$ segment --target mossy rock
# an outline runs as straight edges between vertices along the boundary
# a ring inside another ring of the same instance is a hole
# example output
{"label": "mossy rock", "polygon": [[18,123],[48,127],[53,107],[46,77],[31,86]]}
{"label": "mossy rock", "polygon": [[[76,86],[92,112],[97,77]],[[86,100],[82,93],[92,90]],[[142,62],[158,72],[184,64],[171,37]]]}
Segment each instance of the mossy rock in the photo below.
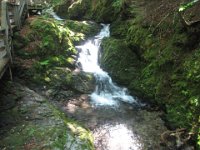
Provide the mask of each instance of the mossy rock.
{"label": "mossy rock", "polygon": [[100,31],[100,25],[94,22],[90,21],[80,21],[70,20],[66,20],[65,26],[66,26],[71,30],[77,33],[80,33],[84,35],[84,39],[86,39],[95,35]]}
{"label": "mossy rock", "polygon": [[116,21],[112,23],[110,27],[111,36],[116,38],[125,39],[128,33],[128,29],[129,29],[131,25],[131,21]]}
{"label": "mossy rock", "polygon": [[91,0],[79,0],[75,1],[68,9],[69,17],[71,19],[82,20],[87,12],[90,8],[91,2]]}
{"label": "mossy rock", "polygon": [[84,17],[86,13],[90,8],[91,0],[76,0],[74,1],[65,1],[62,3],[54,7],[54,9],[59,16],[66,19],[71,19],[82,20]]}
{"label": "mossy rock", "polygon": [[76,93],[90,93],[95,90],[94,84],[95,86],[94,81],[95,83],[94,76],[91,74],[82,72],[78,73],[73,73],[69,68],[59,67],[50,67],[49,69],[44,67],[45,66],[38,66],[38,65],[34,67],[36,68],[32,68],[32,70],[29,75],[34,74],[33,81],[40,84],[46,84],[52,87],[57,88],[61,87],[64,89],[69,89],[75,92]]}
{"label": "mossy rock", "polygon": [[93,6],[91,15],[92,19],[96,21],[97,22],[110,23],[116,20],[118,16],[117,15],[115,12],[115,10],[113,6],[112,5],[113,2],[112,1],[100,0],[102,1],[98,1],[96,5]]}
{"label": "mossy rock", "polygon": [[[121,84],[125,85],[134,92],[140,88],[138,83],[138,80],[135,80],[136,77],[139,77],[140,71],[140,69],[142,64],[139,60],[134,51],[129,48],[125,40],[116,39],[112,38],[106,38],[108,39],[104,39],[102,43],[102,50],[103,48],[101,59],[101,64],[104,69],[108,71],[115,80]],[[138,85],[138,86],[133,87],[133,81],[135,83],[134,85]]]}
{"label": "mossy rock", "polygon": [[77,0],[75,1],[67,1],[60,5],[55,7],[54,9],[57,13],[57,14],[63,18],[69,19],[84,20],[95,20],[96,22],[107,23],[111,22],[117,19],[119,12],[119,10],[115,8],[114,2],[110,1],[102,0],[98,1],[84,0]]}
{"label": "mossy rock", "polygon": [[[13,97],[17,96],[14,93],[18,94],[18,103],[15,104],[15,107],[0,113],[0,117],[5,116],[10,116],[10,118],[6,120],[2,120],[5,124],[9,124],[9,126],[1,126],[1,131],[5,131],[1,135],[0,148],[3,149],[70,149],[74,147],[81,150],[94,150],[93,139],[91,132],[85,128],[77,122],[68,118],[60,111],[53,105],[37,93],[27,87],[13,82],[9,92],[12,91]],[[12,123],[8,122],[12,118]]]}
{"label": "mossy rock", "polygon": [[[14,46],[21,49],[17,50],[17,55],[18,53],[20,57],[24,55],[24,57],[28,56],[35,57],[42,59],[52,56],[56,56],[61,55],[68,57],[72,55],[75,55],[77,52],[73,43],[74,41],[79,40],[82,38],[80,37],[76,37],[76,40],[72,34],[72,31],[66,26],[61,25],[60,22],[55,20],[55,19],[43,17],[36,17],[31,20],[28,20],[25,26],[22,30],[20,34],[15,34],[14,42]],[[20,45],[16,43],[18,43],[23,43],[23,46],[22,44]],[[19,41],[23,39],[24,42]]]}
{"label": "mossy rock", "polygon": [[58,5],[54,5],[53,9],[56,13],[56,14],[62,18],[66,18],[64,19],[68,18],[68,8],[72,5],[72,1],[70,0],[63,0],[62,2],[58,3],[56,4]]}

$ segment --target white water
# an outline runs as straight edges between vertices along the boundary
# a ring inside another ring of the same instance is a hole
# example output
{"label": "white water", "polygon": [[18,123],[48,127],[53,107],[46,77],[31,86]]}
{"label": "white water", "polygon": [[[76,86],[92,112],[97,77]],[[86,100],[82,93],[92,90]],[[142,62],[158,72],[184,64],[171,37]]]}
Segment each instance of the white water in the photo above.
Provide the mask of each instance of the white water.
{"label": "white water", "polygon": [[96,81],[96,87],[95,91],[91,94],[91,99],[94,105],[103,105],[118,106],[120,100],[121,101],[122,101],[130,103],[136,103],[136,100],[131,96],[127,93],[127,89],[125,88],[118,87],[117,85],[113,83],[111,78],[108,74],[108,73],[102,70],[99,65],[98,61],[100,45],[102,41],[103,38],[108,37],[110,36],[109,25],[106,25],[102,24],[103,27],[99,34],[92,39],[93,40],[89,40],[83,45],[77,46],[75,47],[79,50],[79,54],[78,63],[82,65],[81,66],[82,70],[86,72],[94,73],[94,74]]}
{"label": "white water", "polygon": [[45,12],[43,13],[46,13],[50,15],[55,19],[59,21],[65,20],[61,18],[59,18],[61,17],[57,15],[54,11],[52,7],[43,11]]}
{"label": "white water", "polygon": [[109,124],[105,124],[99,127],[100,128],[95,129],[94,133],[94,137],[101,137],[96,139],[95,140],[95,145],[99,145],[100,142],[102,146],[101,148],[103,149],[110,150],[141,150],[143,149],[143,145],[140,141],[140,137],[136,135],[128,128],[126,124],[119,124],[113,125]]}

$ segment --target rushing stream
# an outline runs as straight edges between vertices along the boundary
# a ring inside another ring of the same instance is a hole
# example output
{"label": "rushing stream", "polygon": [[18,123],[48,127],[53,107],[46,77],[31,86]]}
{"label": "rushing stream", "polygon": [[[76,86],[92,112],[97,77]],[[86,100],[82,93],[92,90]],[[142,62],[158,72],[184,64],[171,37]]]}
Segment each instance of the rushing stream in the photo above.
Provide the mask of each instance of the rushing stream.
{"label": "rushing stream", "polygon": [[[101,42],[103,38],[108,37],[110,36],[109,25],[102,24],[103,27],[99,34],[92,39],[93,40],[88,40],[85,44],[80,46],[76,46],[77,49],[79,49],[79,56],[78,61],[81,65],[82,70],[85,72],[89,72],[94,74],[96,81],[96,88],[94,92],[90,95],[91,100],[93,105],[97,107],[100,106],[109,107],[107,106],[112,106],[112,108],[116,108],[119,107],[119,101],[123,101],[131,104],[133,103],[137,103],[135,99],[127,93],[127,89],[126,88],[122,88],[113,83],[111,77],[108,75],[109,74],[100,68],[98,59],[99,57],[99,51]],[[142,147],[138,140],[138,137],[131,132],[125,124],[118,124],[114,125],[106,124],[95,130],[94,135],[98,136],[101,135],[102,137],[102,131],[104,136],[104,139],[103,144],[101,148],[103,149],[114,150],[138,150]],[[96,140],[96,145],[99,145],[99,139]]]}
{"label": "rushing stream", "polygon": [[[96,81],[96,87],[93,93],[89,95],[85,94],[80,95],[70,98],[64,102],[59,103],[61,108],[67,115],[84,124],[88,128],[92,131],[94,138],[95,149],[98,150],[164,150],[165,148],[160,145],[160,134],[167,130],[161,118],[160,119],[161,112],[150,112],[144,109],[141,109],[142,104],[135,98],[128,94],[127,89],[120,87],[113,83],[111,78],[108,73],[101,69],[98,61],[99,55],[100,46],[103,38],[111,36],[110,35],[109,25],[102,24],[102,29],[99,34],[91,39],[86,41],[85,44],[77,46],[76,47],[79,52],[79,56],[77,62],[77,66],[83,71],[90,74],[90,73],[94,74]],[[79,145],[79,141],[74,142],[74,140],[68,139],[66,145],[66,149],[75,150],[81,149]],[[58,20],[63,20],[54,13],[50,13],[54,18]]]}
{"label": "rushing stream", "polygon": [[[99,34],[92,39],[85,42],[85,44],[76,47],[79,52],[79,57],[77,63],[84,72],[93,73],[95,77],[96,81],[96,87],[94,92],[90,96],[90,103],[87,99],[81,104],[74,104],[78,102],[72,102],[67,104],[67,110],[80,121],[84,122],[93,132],[95,140],[95,145],[97,150],[141,150],[151,148],[158,148],[159,142],[159,136],[160,130],[166,129],[162,126],[158,125],[162,123],[161,119],[157,116],[160,114],[151,114],[147,111],[143,110],[139,110],[141,105],[135,98],[128,94],[127,88],[122,88],[113,83],[111,78],[108,73],[101,69],[98,62],[100,45],[103,38],[110,36],[109,25],[102,24],[103,27]],[[78,105],[84,106],[79,108],[75,108]],[[149,126],[154,129],[149,130]]]}
{"label": "rushing stream", "polygon": [[119,87],[113,83],[111,78],[108,74],[108,73],[102,70],[99,65],[98,61],[99,55],[98,57],[101,42],[104,37],[108,37],[110,36],[109,25],[106,25],[102,24],[103,28],[100,33],[91,40],[88,41],[83,45],[75,47],[80,50],[78,62],[80,62],[82,69],[86,72],[94,73],[94,74],[96,81],[96,89],[91,95],[91,99],[94,105],[109,105],[117,107],[119,100],[130,103],[136,103],[136,101],[132,96],[128,95],[127,90],[128,89]]}

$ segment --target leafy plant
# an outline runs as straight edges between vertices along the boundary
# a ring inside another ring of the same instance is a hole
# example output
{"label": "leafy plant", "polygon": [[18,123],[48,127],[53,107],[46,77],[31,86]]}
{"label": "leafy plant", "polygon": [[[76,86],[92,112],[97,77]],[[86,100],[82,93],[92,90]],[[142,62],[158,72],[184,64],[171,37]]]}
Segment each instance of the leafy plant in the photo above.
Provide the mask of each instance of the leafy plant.
{"label": "leafy plant", "polygon": [[184,4],[182,4],[179,8],[179,12],[182,12],[193,6],[193,5],[199,1],[200,0],[194,0],[188,3]]}
{"label": "leafy plant", "polygon": [[122,6],[123,6],[123,0],[115,0],[112,5],[114,8],[114,10],[115,8],[118,13],[120,11]]}

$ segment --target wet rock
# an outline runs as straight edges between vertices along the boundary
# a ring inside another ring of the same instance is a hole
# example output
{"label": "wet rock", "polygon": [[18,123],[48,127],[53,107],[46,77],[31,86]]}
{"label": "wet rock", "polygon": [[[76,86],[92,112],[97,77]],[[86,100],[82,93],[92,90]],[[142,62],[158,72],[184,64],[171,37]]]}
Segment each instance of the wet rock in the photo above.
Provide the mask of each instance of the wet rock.
{"label": "wet rock", "polygon": [[74,89],[81,93],[85,93],[85,94],[93,92],[95,88],[94,82],[95,82],[93,75],[88,73],[81,72],[77,75],[73,76],[73,85],[72,85]]}
{"label": "wet rock", "polygon": [[[11,87],[9,92],[17,91],[20,95],[20,98],[18,99],[18,103],[13,104],[11,109],[10,107],[2,112],[0,112],[0,130],[2,134],[0,136],[0,149],[68,149],[68,147],[72,146],[80,149],[83,148],[87,150],[93,150],[92,134],[75,122],[70,120],[54,106],[47,101],[46,98],[40,95],[34,91],[20,84],[14,83],[12,89]],[[3,119],[4,115],[7,119]],[[11,99],[12,98],[12,94],[10,94]],[[67,140],[70,138],[71,140]]]}
{"label": "wet rock", "polygon": [[67,18],[79,20],[83,18],[86,14],[86,13],[90,8],[91,0],[85,0],[83,1],[77,0],[75,1],[66,1],[59,5],[54,8],[54,9],[57,13],[57,14],[63,18]]}
{"label": "wet rock", "polygon": [[100,26],[100,25],[94,22],[90,21],[79,21],[71,20],[66,20],[65,25],[65,26],[69,27],[69,29],[77,33],[82,33],[84,35],[84,39],[88,39],[86,38],[91,37],[95,35],[99,32],[101,27]]}
{"label": "wet rock", "polygon": [[65,68],[55,68],[50,70],[49,69],[48,79],[48,83],[55,89],[55,93],[51,91],[49,91],[50,93],[47,92],[47,95],[52,94],[58,95],[57,93],[62,94],[60,95],[65,96],[67,97],[71,95],[70,91],[81,93],[89,93],[93,91],[95,87],[94,82],[95,82],[94,79],[93,75],[89,73],[79,72],[74,74],[69,70]]}
{"label": "wet rock", "polygon": [[1,112],[12,108],[14,107],[16,102],[16,98],[13,96],[9,94],[9,95],[4,96],[0,97],[0,110]]}
{"label": "wet rock", "polygon": [[[134,141],[137,146],[138,150],[149,149],[153,149],[166,150],[165,146],[160,145],[161,141],[160,136],[163,132],[167,130],[160,116],[163,112],[150,111],[138,109],[135,108],[123,103],[121,103],[119,107],[115,108],[107,106],[101,106],[97,107],[93,106],[89,99],[88,95],[79,95],[65,102],[59,101],[59,106],[63,111],[74,119],[78,120],[88,127],[92,130],[95,138],[95,147],[97,150],[108,149],[108,148],[118,150],[122,150],[119,148],[129,147],[133,148]],[[125,145],[120,144],[122,138],[126,140]]]}

